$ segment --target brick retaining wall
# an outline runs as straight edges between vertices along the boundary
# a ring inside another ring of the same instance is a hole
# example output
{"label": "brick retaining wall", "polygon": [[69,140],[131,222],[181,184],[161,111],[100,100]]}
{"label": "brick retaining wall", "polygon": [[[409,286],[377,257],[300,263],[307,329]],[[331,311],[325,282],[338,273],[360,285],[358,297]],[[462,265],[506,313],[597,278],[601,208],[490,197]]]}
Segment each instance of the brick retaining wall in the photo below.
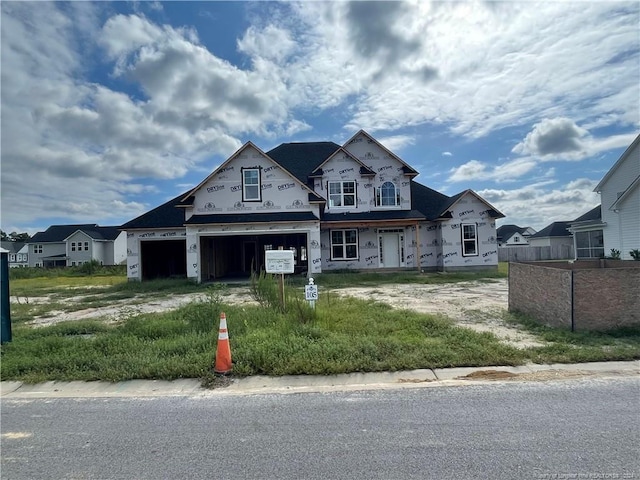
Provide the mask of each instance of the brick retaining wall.
{"label": "brick retaining wall", "polygon": [[534,318],[540,322],[550,326],[571,328],[571,272],[561,269],[522,263],[509,263],[509,292],[508,299],[509,311],[516,311],[524,313]]}
{"label": "brick retaining wall", "polygon": [[596,260],[592,261],[562,262],[513,263],[509,264],[509,311],[517,311],[527,314],[541,323],[552,326],[569,328],[575,330],[605,330],[625,326],[640,325],[640,262],[613,260]]}

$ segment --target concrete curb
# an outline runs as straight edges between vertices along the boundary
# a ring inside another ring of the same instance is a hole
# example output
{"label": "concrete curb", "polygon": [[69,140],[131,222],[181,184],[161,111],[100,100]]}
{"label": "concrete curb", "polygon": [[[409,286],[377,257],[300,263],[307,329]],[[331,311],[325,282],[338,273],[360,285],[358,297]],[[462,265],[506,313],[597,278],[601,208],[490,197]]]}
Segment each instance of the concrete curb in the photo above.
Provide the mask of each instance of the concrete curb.
{"label": "concrete curb", "polygon": [[183,379],[171,381],[155,380],[133,380],[113,383],[96,381],[88,382],[76,381],[64,382],[52,381],[36,384],[26,384],[14,381],[0,381],[0,395],[4,399],[71,398],[186,396],[241,395],[275,393],[293,393],[426,387],[427,386],[471,384],[500,380],[500,376],[492,377],[495,372],[511,374],[510,379],[517,380],[520,375],[524,380],[535,381],[535,373],[555,373],[559,380],[564,372],[573,374],[570,378],[578,376],[640,376],[640,360],[626,362],[600,362],[577,364],[556,364],[544,365],[530,364],[516,367],[504,366],[470,367],[439,369],[427,369],[393,372],[357,373],[323,376],[307,376],[303,375],[277,377],[255,376],[231,380],[230,386],[213,389],[204,389],[198,379]]}

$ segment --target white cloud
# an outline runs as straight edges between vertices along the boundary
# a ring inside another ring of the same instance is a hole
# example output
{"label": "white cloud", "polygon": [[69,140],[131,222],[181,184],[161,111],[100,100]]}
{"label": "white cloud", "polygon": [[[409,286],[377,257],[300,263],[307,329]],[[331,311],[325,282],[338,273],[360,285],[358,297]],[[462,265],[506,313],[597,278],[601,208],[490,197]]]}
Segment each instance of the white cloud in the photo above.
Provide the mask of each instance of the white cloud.
{"label": "white cloud", "polygon": [[395,135],[393,136],[381,136],[376,138],[380,143],[393,152],[399,154],[402,149],[408,146],[415,144],[415,136],[409,135]]}
{"label": "white cloud", "polygon": [[[259,20],[238,35],[237,46],[249,66],[234,64],[207,51],[195,29],[155,23],[142,15],[112,15],[106,4],[81,2],[67,4],[2,2],[2,205],[21,205],[20,210],[3,208],[3,222],[16,225],[55,216],[94,221],[140,213],[141,204],[127,198],[149,179],[171,179],[202,170],[204,160],[218,161],[239,147],[241,138],[278,139],[316,130],[315,119],[326,112],[348,132],[363,128],[373,133],[384,132],[383,144],[396,151],[414,144],[417,134],[405,135],[405,127],[440,125],[454,135],[478,138],[505,127],[534,125],[517,150],[524,157],[496,164],[473,160],[450,171],[449,183],[475,179],[506,181],[527,175],[539,160],[576,159],[629,145],[633,134],[598,138],[590,134],[600,127],[640,126],[639,95],[640,8],[637,3],[585,2],[422,2],[415,0],[406,3],[316,2],[255,4]],[[96,65],[111,72],[111,79],[100,86],[89,72]],[[159,3],[145,4],[145,8],[158,11]],[[564,127],[565,137],[552,137]]]}
{"label": "white cloud", "polygon": [[523,142],[516,145],[512,151],[516,153],[523,154],[535,155],[543,157],[550,157],[562,158],[563,156],[574,157],[583,157],[586,153],[583,146],[584,142],[583,139],[588,132],[578,126],[571,120],[567,118],[555,118],[553,119],[545,119],[533,126],[533,130],[527,135]]}
{"label": "white cloud", "polygon": [[[257,62],[253,70],[242,70],[214,56],[201,45],[194,29],[156,25],[139,15],[115,15],[99,28],[96,10],[101,4],[64,5],[4,2],[2,8],[2,205],[20,205],[19,209],[3,209],[3,223],[27,224],[45,217],[61,217],[81,221],[106,221],[110,218],[124,218],[141,213],[141,203],[126,200],[141,178],[172,179],[198,169],[197,163],[215,155],[225,157],[241,146],[238,136],[283,134],[290,135],[311,128],[306,123],[290,116],[285,87],[274,64]],[[92,52],[102,47],[113,67],[113,78],[136,84],[145,95],[142,99],[86,80],[80,44],[85,51]],[[26,183],[24,172],[30,172]]]}
{"label": "white cloud", "polygon": [[451,175],[448,182],[464,182],[482,180],[491,180],[499,182],[513,180],[519,178],[528,173],[536,166],[536,162],[530,158],[521,158],[494,166],[488,164],[477,160],[472,160],[460,166],[450,170]]}
{"label": "white cloud", "polygon": [[516,189],[510,190],[484,189],[477,192],[507,216],[501,223],[512,223],[521,226],[531,226],[538,231],[554,221],[570,221],[585,213],[596,205],[600,203],[600,197],[592,190],[598,182],[585,178],[575,180],[553,189],[549,189],[550,182],[542,182]]}
{"label": "white cloud", "polygon": [[238,42],[238,49],[253,58],[257,57],[278,62],[285,60],[296,48],[296,44],[289,31],[270,24],[260,30],[253,26],[249,27],[242,38]]}
{"label": "white cloud", "polygon": [[524,140],[513,147],[512,152],[519,154],[532,155],[544,161],[555,160],[580,160],[611,149],[623,147],[629,145],[635,137],[636,133],[619,135],[602,138],[593,138],[587,130],[578,126],[568,118],[559,117],[551,119],[544,119],[538,123],[534,124],[532,131],[526,135]]}
{"label": "white cloud", "polygon": [[446,124],[454,134],[477,137],[508,126],[531,124],[541,118],[552,118],[564,115],[579,123],[606,119],[606,125],[639,125],[638,110],[628,108],[638,103],[638,24],[640,17],[638,5],[633,3],[581,2],[497,2],[412,2],[401,5],[355,3],[357,10],[342,2],[305,2],[295,9],[300,24],[298,28],[302,55],[286,65],[291,71],[289,75],[300,94],[322,106],[336,105],[348,99],[351,103],[347,129],[352,130],[363,127],[373,132],[432,122]]}

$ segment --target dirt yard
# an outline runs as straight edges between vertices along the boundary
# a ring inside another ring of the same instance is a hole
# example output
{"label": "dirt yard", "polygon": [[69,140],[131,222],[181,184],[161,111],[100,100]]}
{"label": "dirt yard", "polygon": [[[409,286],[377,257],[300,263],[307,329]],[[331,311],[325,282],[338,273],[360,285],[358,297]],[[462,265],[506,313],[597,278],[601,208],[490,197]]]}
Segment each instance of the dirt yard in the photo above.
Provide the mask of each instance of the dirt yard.
{"label": "dirt yard", "polygon": [[[391,284],[374,287],[357,287],[336,289],[331,292],[339,295],[356,297],[389,304],[394,308],[414,310],[423,313],[440,314],[453,320],[457,325],[477,331],[493,333],[505,342],[519,348],[544,345],[540,339],[504,321],[503,316],[508,304],[508,288],[506,279],[495,279],[488,281],[478,281],[436,285],[400,284]],[[92,308],[68,312],[62,311],[51,311],[45,316],[39,317],[29,323],[34,326],[45,326],[64,321],[87,319],[102,317],[111,322],[117,322],[136,314],[168,311],[195,300],[205,300],[206,293],[168,296],[158,299],[142,299],[115,301],[108,307]],[[248,287],[231,287],[225,297],[225,301],[232,304],[255,303],[250,295]],[[49,300],[45,297],[29,298],[30,302],[43,303]],[[72,297],[64,301],[70,303],[77,301],[80,297]],[[25,301],[12,297],[12,301]],[[318,292],[322,296],[322,285]]]}

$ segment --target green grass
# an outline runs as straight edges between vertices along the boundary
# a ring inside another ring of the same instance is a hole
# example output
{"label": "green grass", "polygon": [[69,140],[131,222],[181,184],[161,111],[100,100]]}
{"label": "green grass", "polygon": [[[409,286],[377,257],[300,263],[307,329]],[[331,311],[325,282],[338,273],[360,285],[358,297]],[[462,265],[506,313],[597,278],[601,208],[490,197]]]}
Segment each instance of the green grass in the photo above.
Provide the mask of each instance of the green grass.
{"label": "green grass", "polygon": [[[453,283],[467,281],[490,281],[507,276],[508,264],[501,263],[498,269],[473,272],[436,272],[422,273],[415,271],[384,273],[373,272],[369,273],[348,272],[330,273],[321,273],[314,277],[315,283],[327,288],[337,288],[351,286],[366,286],[395,283],[436,284]],[[303,284],[307,279],[292,278],[288,281],[292,284]]]}
{"label": "green grass", "polygon": [[600,332],[596,331],[572,332],[567,329],[557,328],[541,325],[526,315],[505,312],[506,320],[520,325],[549,344],[543,347],[532,347],[525,351],[533,363],[574,363],[600,361],[627,360],[632,360],[640,358],[640,327],[631,327],[614,329]]}
{"label": "green grass", "polygon": [[[305,304],[291,301],[286,313],[260,306],[229,306],[221,303],[223,296],[212,289],[209,301],[192,303],[172,312],[134,316],[117,325],[107,325],[99,321],[65,322],[49,327],[35,329],[20,325],[15,327],[13,342],[2,345],[1,379],[34,382],[49,380],[98,380],[211,378],[217,340],[217,330],[220,309],[226,312],[230,334],[235,375],[336,374],[340,373],[468,366],[517,365],[532,361],[541,363],[640,359],[640,329],[601,333],[572,333],[538,326],[527,326],[534,332],[553,343],[549,346],[520,350],[502,343],[493,335],[456,327],[446,318],[393,309],[387,305],[350,298],[321,298],[314,313],[304,312]],[[513,321],[528,325],[526,319],[513,317]]]}
{"label": "green grass", "polygon": [[[515,322],[550,344],[543,347],[517,349],[499,341],[494,335],[457,327],[446,318],[403,310],[396,310],[385,304],[339,296],[328,292],[321,296],[313,312],[301,298],[301,289],[289,287],[287,309],[282,313],[271,298],[260,306],[231,306],[223,304],[225,287],[196,285],[188,281],[172,280],[139,283],[122,281],[120,277],[102,277],[102,284],[96,278],[55,277],[46,280],[38,279],[15,280],[11,286],[19,291],[48,291],[53,300],[45,304],[28,303],[12,304],[13,341],[1,347],[0,375],[2,379],[35,382],[50,380],[98,380],[211,378],[217,340],[218,319],[221,309],[227,313],[235,375],[335,374],[339,373],[467,366],[518,365],[528,362],[547,363],[571,363],[589,361],[640,359],[640,328],[603,332],[572,332],[541,326],[523,316],[506,313],[508,321]],[[53,310],[67,311],[127,299],[132,304],[145,298],[196,291],[210,293],[207,301],[192,303],[174,311],[158,314],[135,314],[135,308],[118,324],[109,325],[100,320],[64,322],[49,327],[32,328],[23,324],[26,320]],[[474,279],[492,281],[492,277],[463,274],[415,275],[423,283]],[[352,278],[359,279],[346,285],[377,283],[374,279],[361,277],[357,274],[333,274],[326,283],[340,284]],[[73,304],[62,303],[62,299],[77,295],[79,290],[88,295]],[[379,275],[394,282],[412,277],[407,274]],[[268,279],[259,287],[269,290]]]}
{"label": "green grass", "polygon": [[[467,365],[519,364],[524,360],[517,350],[501,343],[493,336],[454,327],[446,319],[404,311],[398,311],[382,304],[374,304],[354,299],[334,299],[330,306],[320,300],[313,322],[300,323],[295,310],[285,314],[261,307],[240,307],[224,306],[227,314],[236,375],[332,374],[359,371],[375,371]],[[34,329],[19,326],[15,329],[13,342],[2,346],[1,378],[35,382],[49,380],[103,380],[114,381],[137,378],[170,379],[207,376],[213,368],[220,304],[214,301],[194,303],[169,313],[136,316],[119,325],[111,326],[97,321],[65,322],[49,327]]]}

